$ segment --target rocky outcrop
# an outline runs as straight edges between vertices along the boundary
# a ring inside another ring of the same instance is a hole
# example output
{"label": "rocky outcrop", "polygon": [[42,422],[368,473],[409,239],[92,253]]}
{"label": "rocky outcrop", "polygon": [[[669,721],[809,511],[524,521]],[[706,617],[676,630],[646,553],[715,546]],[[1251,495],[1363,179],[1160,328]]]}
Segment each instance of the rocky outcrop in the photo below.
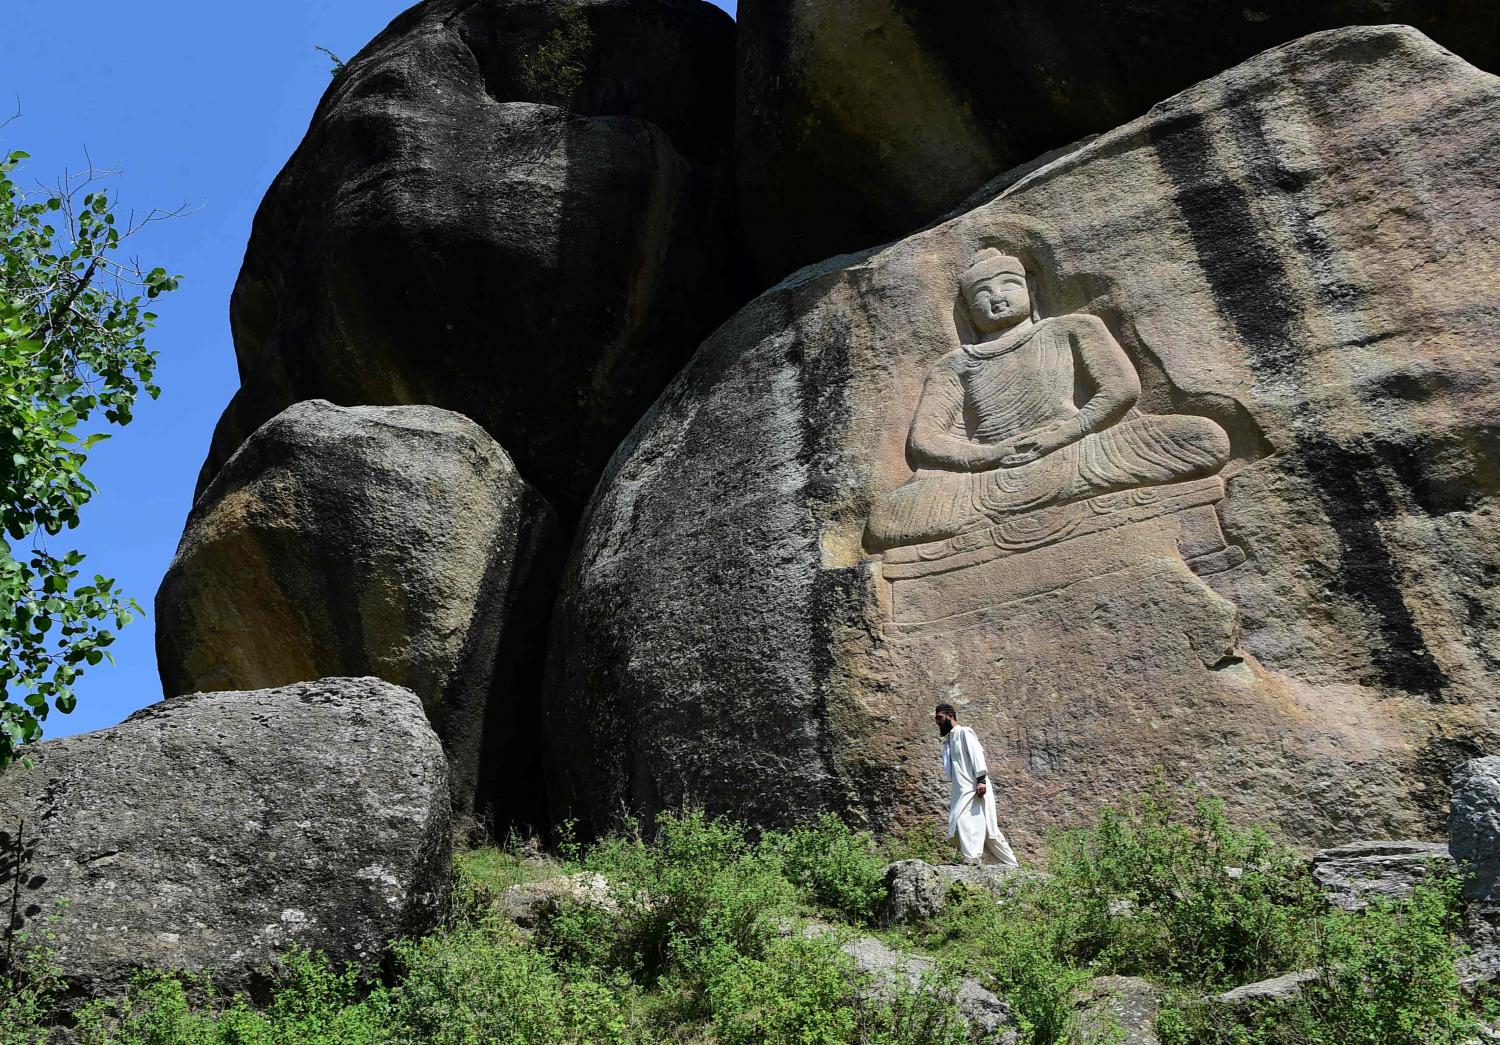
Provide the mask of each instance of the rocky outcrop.
{"label": "rocky outcrop", "polygon": [[[840,949],[853,960],[856,968],[866,978],[865,997],[876,1002],[886,1002],[899,992],[931,988],[941,975],[937,963],[931,958],[898,952],[875,937],[854,937],[839,940]],[[970,1041],[999,1045],[1017,1045],[1020,1039],[1015,1017],[1009,1005],[972,978],[958,977],[951,999]],[[801,932],[808,938],[838,937],[837,929],[820,923],[808,923]]]}
{"label": "rocky outcrop", "polygon": [[1004,898],[1018,882],[1027,880],[1034,875],[1006,867],[987,865],[934,865],[914,858],[895,862],[882,869],[886,895],[879,912],[882,923],[889,925],[933,918],[945,908],[950,893],[956,886],[985,892],[999,899]]}
{"label": "rocky outcrop", "polygon": [[1365,841],[1319,851],[1311,857],[1309,866],[1312,876],[1332,906],[1351,911],[1363,910],[1372,902],[1405,900],[1416,887],[1431,879],[1452,873],[1455,869],[1447,844],[1394,841]]}
{"label": "rocky outcrop", "polygon": [[609,881],[597,873],[579,872],[508,886],[499,900],[498,907],[507,919],[526,932],[534,931],[566,904],[596,907],[610,914],[618,910],[618,902],[612,894]]}
{"label": "rocky outcrop", "polygon": [[1001,171],[1092,133],[1102,132],[1141,115],[1152,105],[1267,48],[1317,30],[1362,23],[1409,23],[1483,68],[1500,72],[1500,24],[1483,5],[1456,0],[1348,0],[1301,3],[1282,0],[1208,8],[1191,0],[1147,0],[1126,4],[1033,0],[996,5],[978,0],[741,0],[739,12],[737,137],[740,193],[747,239],[763,277],[776,280],[799,266],[907,234],[940,216]]}
{"label": "rocky outcrop", "polygon": [[1244,985],[1214,996],[1207,1000],[1227,1006],[1246,1006],[1264,1004],[1279,1004],[1296,1000],[1312,984],[1318,981],[1320,974],[1317,970],[1301,970],[1258,982]]}
{"label": "rocky outcrop", "polygon": [[1042,834],[1146,787],[1159,767],[1228,800],[1231,812],[1317,846],[1366,837],[1440,837],[1447,820],[1449,767],[1496,742],[1495,672],[1500,661],[1499,362],[1496,225],[1500,222],[1500,83],[1408,28],[1374,28],[1316,34],[1254,58],[1022,178],[977,208],[907,240],[803,270],[742,310],[710,338],[615,457],[583,523],[553,627],[548,709],[556,806],[599,818],[622,805],[643,814],[687,801],[762,823],[793,823],[816,809],[842,809],[888,829],[938,816],[947,801],[931,707],[949,700],[986,743],[1004,830],[1022,853]]}
{"label": "rocky outcrop", "polygon": [[201,491],[250,433],[293,402],[322,397],[341,404],[436,404],[475,419],[512,452],[522,473],[568,518],[577,512],[615,446],[699,342],[740,301],[729,168],[734,26],[725,13],[700,0],[427,0],[398,17],[335,76],[301,144],[260,204],[230,310],[242,386],[218,426],[200,482]]}
{"label": "rocky outcrop", "polygon": [[1488,909],[1494,921],[1500,921],[1500,757],[1490,756],[1472,760],[1457,768],[1453,776],[1453,791],[1450,812],[1450,846],[1453,857],[1469,876],[1465,885],[1465,894],[1472,901]]}
{"label": "rocky outcrop", "polygon": [[444,755],[414,694],[376,679],[331,679],[256,692],[201,693],[152,705],[113,728],[25,747],[25,758],[0,774],[0,868],[7,899],[18,876],[19,911],[8,911],[29,943],[46,947],[73,999],[120,993],[137,969],[179,970],[208,975],[224,992],[262,992],[275,957],[292,947],[322,950],[335,962],[373,971],[393,939],[418,935],[436,927],[448,894],[450,816]]}
{"label": "rocky outcrop", "polygon": [[449,756],[456,812],[493,810],[501,820],[540,821],[536,747],[539,631],[559,558],[551,509],[519,475],[508,454],[477,425],[456,414],[428,406],[339,408],[321,400],[291,406],[255,433],[225,466],[195,506],[156,600],[158,662],[167,695],[213,690],[252,690],[330,676],[374,675],[418,693]]}

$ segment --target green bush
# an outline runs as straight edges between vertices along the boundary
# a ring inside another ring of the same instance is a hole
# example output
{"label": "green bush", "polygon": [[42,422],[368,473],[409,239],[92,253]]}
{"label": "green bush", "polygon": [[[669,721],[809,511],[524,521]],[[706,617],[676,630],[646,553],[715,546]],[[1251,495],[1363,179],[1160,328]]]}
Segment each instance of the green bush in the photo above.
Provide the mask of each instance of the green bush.
{"label": "green bush", "polygon": [[583,82],[594,41],[593,31],[581,9],[564,10],[557,25],[537,49],[522,59],[522,79],[525,90],[537,100],[564,106],[569,105]]}
{"label": "green bush", "polygon": [[1073,909],[1068,914],[1072,957],[1116,973],[1151,976],[1171,984],[1190,984],[1210,989],[1230,987],[1306,966],[1312,932],[1324,905],[1301,860],[1289,848],[1275,844],[1262,829],[1238,830],[1230,826],[1218,801],[1187,798],[1161,787],[1120,809],[1105,809],[1095,826],[1063,834],[1054,840],[1049,869]]}
{"label": "green bush", "polygon": [[1454,963],[1460,952],[1453,935],[1457,927],[1459,884],[1453,879],[1420,888],[1406,902],[1378,904],[1358,913],[1332,911],[1320,922],[1313,936],[1313,967],[1322,971],[1293,1001],[1230,1009],[1221,1005],[1177,1004],[1164,1010],[1159,1027],[1165,1045],[1451,1045],[1476,1039],[1478,1023],[1474,1002],[1463,993]]}
{"label": "green bush", "polygon": [[1014,1008],[1026,1043],[1064,1042],[1071,1025],[1074,992],[1092,977],[1089,971],[1071,963],[1072,942],[1082,911],[1055,881],[1032,880],[1020,883],[1001,905],[986,893],[965,891],[930,924],[919,931],[919,939],[929,949],[956,957],[971,974],[979,975]]}
{"label": "green bush", "polygon": [[[13,892],[11,902],[0,906],[0,1007],[0,1045],[29,1045],[45,1041],[45,1034],[40,1028],[62,988],[57,969],[53,966],[49,949],[49,929],[40,931],[16,928],[15,897]],[[12,864],[11,874],[18,873]]]}
{"label": "green bush", "polygon": [[879,992],[868,991],[868,979],[828,936],[810,938],[798,936],[774,941],[760,959],[730,953],[703,955],[709,968],[703,976],[715,1040],[723,1045],[761,1045],[768,1042],[796,1042],[805,1045],[957,1045],[966,1040],[965,1028],[952,1002],[953,983],[942,976],[914,986],[888,984]]}
{"label": "green bush", "polygon": [[726,1045],[758,1045],[765,1042],[798,1042],[807,1045],[835,1045],[855,1041],[858,1020],[854,1005],[852,960],[842,953],[832,940],[791,938],[774,942],[761,957],[751,957],[728,950],[704,954],[702,974],[706,1001],[716,1038]]}
{"label": "green bush", "polygon": [[872,835],[867,832],[851,830],[841,819],[831,814],[825,814],[812,824],[778,835],[768,835],[763,844],[780,852],[785,874],[812,902],[841,913],[859,922],[871,921],[885,893],[882,872],[884,863]]}
{"label": "green bush", "polygon": [[679,816],[665,815],[659,819],[657,837],[649,843],[638,834],[609,838],[583,855],[582,869],[608,878],[617,910],[609,911],[593,904],[567,903],[542,931],[542,942],[566,961],[626,972],[648,984],[668,970],[690,967],[694,953],[724,948],[731,953],[758,956],[792,908],[796,893],[782,873],[779,857],[772,848],[751,845],[742,826],[694,812]]}
{"label": "green bush", "polygon": [[494,921],[399,946],[397,956],[401,971],[399,983],[387,996],[388,1020],[396,1040],[448,1045],[481,1045],[485,1043],[610,1042],[635,1040],[633,1024],[634,987],[623,977],[601,978],[585,969],[560,971],[545,953],[527,944],[511,926]]}
{"label": "green bush", "polygon": [[48,986],[10,974],[0,974],[0,1045],[31,1045],[45,1040],[43,1033],[39,1028],[48,1010],[51,992]]}
{"label": "green bush", "polygon": [[1105,810],[1095,825],[1054,837],[1047,877],[1020,882],[1000,905],[982,894],[963,897],[913,936],[929,950],[959,955],[1015,1007],[1030,1045],[1067,1040],[1075,994],[1094,974],[1137,975],[1179,989],[1180,997],[1193,998],[1303,968],[1336,969],[1291,1009],[1228,1015],[1221,1008],[1184,1004],[1168,1007],[1162,1030],[1177,1045],[1204,1043],[1305,1043],[1311,1045],[1447,1042],[1448,1027],[1465,1025],[1453,966],[1456,893],[1424,892],[1408,906],[1353,915],[1329,911],[1300,858],[1259,830],[1235,830],[1217,803],[1159,789],[1118,809]]}
{"label": "green bush", "polygon": [[336,971],[320,956],[297,952],[285,956],[271,1003],[263,1012],[242,998],[223,999],[204,981],[158,973],[139,974],[125,999],[113,1003],[99,1002],[82,1010],[74,1038],[81,1045],[375,1045],[391,1041],[380,991],[362,1001],[363,990],[353,973]]}
{"label": "green bush", "polygon": [[[752,837],[732,822],[689,813],[663,816],[651,841],[633,833],[566,848],[564,865],[491,849],[459,855],[450,924],[424,940],[398,944],[386,984],[369,984],[315,956],[293,954],[283,963],[270,1005],[216,995],[205,983],[143,975],[126,999],[84,1011],[76,1039],[85,1045],[268,1045],[658,1042],[854,1042],[863,1045],[955,1045],[964,1035],[952,1002],[952,971],[916,987],[873,987],[830,937],[798,934],[796,916],[810,902],[857,926],[873,911],[880,860],[872,838],[831,817],[790,832]],[[1231,829],[1218,805],[1159,792],[1102,815],[1096,825],[1056,838],[1047,876],[1019,878],[999,903],[987,893],[959,890],[937,919],[901,930],[909,942],[997,991],[1016,1011],[1027,1045],[1062,1043],[1072,1034],[1076,993],[1097,973],[1144,975],[1173,992],[1157,1029],[1166,1045],[1454,1045],[1470,1035],[1475,1022],[1453,969],[1459,892],[1441,880],[1404,903],[1353,914],[1328,910],[1295,855],[1258,832]],[[565,870],[600,874],[610,883],[610,903],[563,901],[529,940],[497,913],[495,903],[507,885]],[[40,1044],[53,981],[39,964],[0,995],[0,1045]],[[1294,1003],[1248,1010],[1200,1003],[1206,993],[1301,968],[1326,970]]]}

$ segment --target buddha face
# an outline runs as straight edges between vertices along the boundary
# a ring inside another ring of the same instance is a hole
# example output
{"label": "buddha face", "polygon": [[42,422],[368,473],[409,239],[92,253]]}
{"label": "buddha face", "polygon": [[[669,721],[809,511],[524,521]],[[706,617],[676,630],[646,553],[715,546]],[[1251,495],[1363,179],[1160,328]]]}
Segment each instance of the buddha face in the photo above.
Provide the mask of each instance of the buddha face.
{"label": "buddha face", "polygon": [[1008,271],[975,280],[966,290],[966,298],[972,322],[978,331],[985,334],[992,334],[1005,330],[1030,317],[1031,304],[1024,276]]}

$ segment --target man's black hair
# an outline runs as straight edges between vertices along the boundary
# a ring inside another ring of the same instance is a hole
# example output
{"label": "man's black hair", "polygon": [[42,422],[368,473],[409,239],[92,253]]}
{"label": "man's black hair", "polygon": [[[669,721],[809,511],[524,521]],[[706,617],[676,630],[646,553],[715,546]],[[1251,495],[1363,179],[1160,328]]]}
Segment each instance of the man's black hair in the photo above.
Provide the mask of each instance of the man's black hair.
{"label": "man's black hair", "polygon": [[957,717],[956,710],[952,704],[948,703],[940,703],[935,708],[935,714],[939,713],[943,713],[948,715],[956,720]]}

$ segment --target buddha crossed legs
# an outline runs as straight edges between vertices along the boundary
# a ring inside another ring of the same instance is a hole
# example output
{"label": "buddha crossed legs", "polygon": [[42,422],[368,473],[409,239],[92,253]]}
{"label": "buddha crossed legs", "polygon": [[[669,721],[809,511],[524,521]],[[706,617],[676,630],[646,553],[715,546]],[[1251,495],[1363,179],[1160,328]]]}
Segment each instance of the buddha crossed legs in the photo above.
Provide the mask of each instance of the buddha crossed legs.
{"label": "buddha crossed legs", "polygon": [[[1033,511],[1127,489],[1189,481],[1216,474],[1229,460],[1229,436],[1212,418],[1188,415],[1145,415],[1134,410],[1141,386],[1135,368],[1104,324],[1095,316],[1076,314],[1033,321],[1024,267],[1018,259],[990,250],[981,252],[960,279],[963,297],[979,341],[943,356],[929,372],[910,428],[907,454],[917,474],[877,502],[868,521],[864,544],[873,551],[943,540]],[[1076,378],[1091,391],[1085,403],[1075,404]]]}

